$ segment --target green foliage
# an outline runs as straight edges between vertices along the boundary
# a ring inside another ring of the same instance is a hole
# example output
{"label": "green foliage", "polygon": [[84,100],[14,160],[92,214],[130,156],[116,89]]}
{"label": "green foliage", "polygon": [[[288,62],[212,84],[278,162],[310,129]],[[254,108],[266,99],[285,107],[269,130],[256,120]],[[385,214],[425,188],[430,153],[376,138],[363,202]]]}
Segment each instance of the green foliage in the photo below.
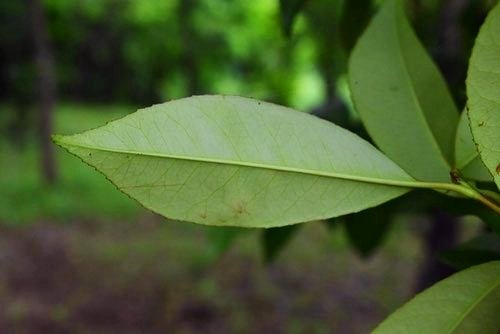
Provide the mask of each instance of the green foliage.
{"label": "green foliage", "polygon": [[344,218],[344,224],[350,243],[357,251],[361,256],[366,257],[370,256],[383,241],[393,221],[395,213],[392,201],[376,207],[365,210],[358,213],[350,214]]}
{"label": "green foliage", "polygon": [[463,112],[461,115],[456,135],[455,148],[455,168],[460,170],[462,176],[468,179],[488,182],[493,180],[488,171],[480,159],[478,152],[472,138],[469,121],[467,116],[467,112]]}
{"label": "green foliage", "polygon": [[479,155],[493,177],[498,188],[500,189],[500,95],[499,91],[500,73],[500,59],[497,54],[500,50],[500,44],[497,37],[500,35],[500,3],[491,11],[481,29],[477,38],[471,57],[467,81],[467,92],[468,98],[467,107],[473,137],[476,144]]}
{"label": "green foliage", "polygon": [[453,162],[453,152],[455,132],[458,122],[458,113],[444,81],[441,75],[412,30],[398,1],[388,0],[370,24],[353,51],[350,59],[349,72],[350,85],[355,106],[368,132],[380,149],[416,179],[430,181],[449,181],[449,172]]}
{"label": "green foliage", "polygon": [[[328,122],[274,104],[233,96],[213,95],[195,96],[150,107],[96,129],[69,136],[55,136],[53,141],[102,173],[119,189],[149,209],[170,218],[215,226],[238,226],[209,232],[217,253],[224,251],[241,232],[241,227],[266,227],[262,239],[266,260],[271,261],[298,230],[297,223],[345,215],[345,226],[351,242],[363,256],[369,255],[381,242],[395,215],[401,212],[424,212],[434,205],[458,215],[473,214],[480,216],[494,231],[498,233],[499,194],[488,189],[479,189],[467,180],[489,182],[491,178],[479,159],[483,160],[498,186],[500,170],[498,119],[500,64],[495,54],[499,49],[496,36],[500,34],[500,5],[492,11],[479,35],[471,61],[468,84],[468,114],[459,114],[442,76],[409,24],[400,1],[386,0],[356,45],[349,60],[349,81],[355,108],[372,139],[388,157],[354,134]],[[489,233],[441,255],[444,261],[461,268],[488,262],[452,276],[421,294],[390,317],[376,329],[374,333],[454,333],[459,332],[498,333],[500,320],[495,316],[500,308],[500,262],[489,262],[499,259],[499,236]],[[371,8],[371,1],[336,2],[332,3],[316,2],[307,7],[306,15],[312,32],[316,36],[318,64],[325,83],[327,97],[333,97],[334,84],[345,69],[345,59]],[[181,24],[179,30],[183,52],[177,56],[190,64],[182,70],[193,74],[184,86],[188,92],[196,92],[204,80],[205,59],[194,59],[187,46],[205,40]],[[305,1],[280,1],[285,31],[290,32],[294,18]],[[416,201],[401,198],[390,201],[408,192],[412,188],[433,189],[452,196],[426,195]],[[175,8],[187,19],[202,23],[205,16],[198,13],[190,2],[182,2]],[[245,56],[250,49],[237,44],[237,38],[224,40],[232,51]],[[492,209],[486,213],[466,203],[456,195],[477,200]],[[292,84],[286,80],[277,91],[276,100],[283,101]],[[331,26],[335,27],[331,44],[325,37]],[[201,6],[209,12],[219,12],[207,2]],[[358,29],[352,29],[353,16],[360,22]],[[284,56],[282,64],[290,64],[294,59]],[[359,13],[353,9],[359,5],[363,8]]]}
{"label": "green foliage", "polygon": [[391,315],[378,327],[374,330],[374,334],[397,333],[414,334],[470,333],[497,334],[500,327],[500,318],[498,314],[500,307],[500,260],[473,267],[458,273],[438,283],[417,296],[397,311]]}
{"label": "green foliage", "polygon": [[211,225],[231,225],[243,227],[272,227],[337,216],[376,205],[407,192],[412,179],[397,166],[361,138],[341,128],[312,116],[275,105],[245,98],[217,96],[200,96],[170,102],[146,109],[100,128],[72,136],[54,137],[57,143],[99,170],[121,190],[150,209],[171,218]]}

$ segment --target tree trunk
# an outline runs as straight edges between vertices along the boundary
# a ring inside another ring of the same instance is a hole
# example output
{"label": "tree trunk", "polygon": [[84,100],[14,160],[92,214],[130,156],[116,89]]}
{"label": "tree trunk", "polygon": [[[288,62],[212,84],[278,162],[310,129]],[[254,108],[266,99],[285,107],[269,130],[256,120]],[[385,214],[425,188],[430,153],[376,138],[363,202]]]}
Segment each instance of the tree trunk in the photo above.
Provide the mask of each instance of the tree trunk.
{"label": "tree trunk", "polygon": [[34,47],[34,55],[37,72],[37,77],[36,86],[38,105],[39,138],[41,157],[41,169],[44,180],[49,184],[55,183],[57,173],[54,155],[54,148],[51,142],[50,137],[52,131],[53,111],[56,100],[56,86],[54,70],[54,61],[47,30],[43,8],[40,0],[29,0],[31,16],[31,24]]}

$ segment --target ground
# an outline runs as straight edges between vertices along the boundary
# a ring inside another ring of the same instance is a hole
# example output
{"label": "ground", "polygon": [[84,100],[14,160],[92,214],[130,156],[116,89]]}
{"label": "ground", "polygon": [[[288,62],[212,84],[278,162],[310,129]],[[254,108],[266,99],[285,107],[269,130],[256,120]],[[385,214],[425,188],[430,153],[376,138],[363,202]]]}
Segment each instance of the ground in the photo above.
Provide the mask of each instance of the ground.
{"label": "ground", "polygon": [[[387,244],[370,260],[362,260],[345,245],[342,229],[331,232],[319,222],[307,224],[272,264],[263,263],[259,248],[258,231],[251,231],[238,238],[226,253],[217,256],[204,229],[192,224],[169,222],[146,212],[135,222],[82,220],[63,225],[42,221],[28,228],[5,226],[0,229],[0,296],[3,310],[0,314],[0,333],[139,333],[366,333],[411,295],[414,273],[417,263],[417,242],[404,230],[396,228]],[[394,250],[401,238],[405,239],[405,249]]]}

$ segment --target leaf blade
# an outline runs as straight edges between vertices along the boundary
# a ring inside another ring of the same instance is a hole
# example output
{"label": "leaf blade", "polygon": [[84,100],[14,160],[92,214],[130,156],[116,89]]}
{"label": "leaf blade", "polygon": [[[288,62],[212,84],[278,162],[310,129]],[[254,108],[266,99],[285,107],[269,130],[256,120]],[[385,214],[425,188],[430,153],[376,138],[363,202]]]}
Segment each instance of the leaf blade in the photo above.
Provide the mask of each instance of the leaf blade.
{"label": "leaf blade", "polygon": [[378,334],[403,332],[408,334],[415,333],[475,333],[496,334],[500,328],[500,319],[498,315],[500,308],[500,261],[495,261],[473,267],[453,275],[421,293],[391,315],[375,329],[373,333]]}
{"label": "leaf blade", "polygon": [[169,102],[145,109],[99,128],[75,135],[55,138],[56,142],[98,169],[120,189],[149,209],[171,218],[211,225],[229,225],[247,227],[265,227],[280,226],[339,215],[373,206],[407,192],[408,188],[371,184],[369,180],[405,182],[413,180],[406,173],[366,142],[353,134],[332,124],[309,115],[271,104],[239,97],[219,96],[198,96]]}
{"label": "leaf blade", "polygon": [[500,189],[500,95],[498,91],[500,88],[500,60],[497,55],[500,50],[500,42],[497,37],[500,33],[500,5],[496,5],[490,12],[481,28],[475,43],[469,65],[469,69],[466,83],[468,102],[468,113],[470,120],[472,134],[481,158],[493,177],[498,188]]}
{"label": "leaf blade", "polygon": [[449,181],[449,174],[453,161],[453,151],[456,125],[458,124],[458,112],[444,81],[439,71],[419,41],[406,18],[398,1],[387,0],[359,40],[352,53],[349,63],[349,78],[354,104],[367,130],[380,149],[416,179],[430,181]]}
{"label": "leaf blade", "polygon": [[490,174],[480,159],[479,154],[473,141],[472,135],[466,111],[461,114],[457,130],[455,145],[455,167],[459,170],[465,178],[480,181],[491,182],[492,178]]}

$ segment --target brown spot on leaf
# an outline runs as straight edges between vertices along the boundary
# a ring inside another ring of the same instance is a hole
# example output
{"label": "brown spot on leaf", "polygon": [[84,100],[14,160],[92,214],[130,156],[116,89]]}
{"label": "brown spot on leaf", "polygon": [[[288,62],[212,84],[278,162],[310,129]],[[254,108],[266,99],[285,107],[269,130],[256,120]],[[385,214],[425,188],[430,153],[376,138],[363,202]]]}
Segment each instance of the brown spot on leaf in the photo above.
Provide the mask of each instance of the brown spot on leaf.
{"label": "brown spot on leaf", "polygon": [[203,219],[206,219],[207,217],[207,213],[205,212],[203,212],[199,214],[199,217]]}
{"label": "brown spot on leaf", "polygon": [[499,174],[500,174],[500,162],[496,167],[496,173]]}
{"label": "brown spot on leaf", "polygon": [[244,214],[248,214],[248,212],[246,206],[246,202],[242,201],[239,202],[235,204],[234,210],[235,214],[240,215]]}

